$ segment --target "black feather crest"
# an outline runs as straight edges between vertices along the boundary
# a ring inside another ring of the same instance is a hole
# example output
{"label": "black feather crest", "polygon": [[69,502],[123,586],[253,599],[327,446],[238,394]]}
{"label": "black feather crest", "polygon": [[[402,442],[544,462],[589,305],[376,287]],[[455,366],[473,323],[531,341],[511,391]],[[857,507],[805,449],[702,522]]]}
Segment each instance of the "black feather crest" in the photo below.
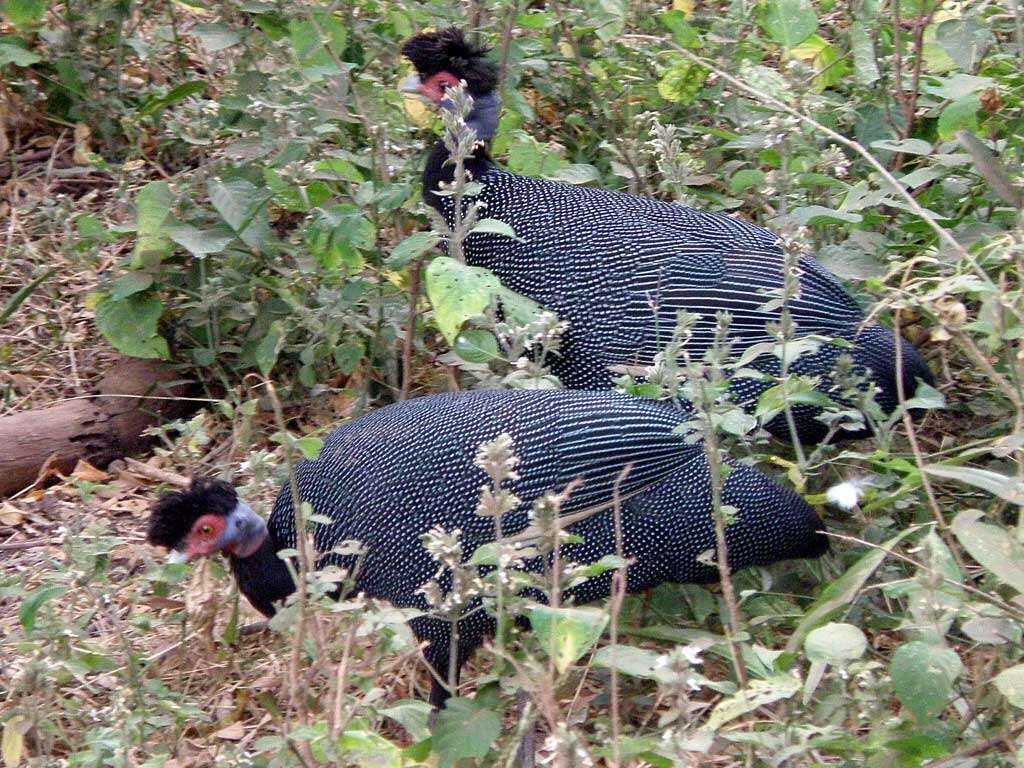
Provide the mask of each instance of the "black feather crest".
{"label": "black feather crest", "polygon": [[196,477],[188,490],[176,491],[165,493],[158,499],[152,511],[147,538],[150,544],[173,549],[183,541],[198,518],[211,513],[226,516],[236,507],[238,500],[236,490],[227,482],[210,478]]}
{"label": "black feather crest", "polygon": [[421,33],[407,40],[401,48],[401,53],[410,60],[420,76],[425,79],[441,71],[446,71],[465,81],[469,92],[475,96],[485,95],[495,89],[498,78],[498,69],[495,63],[483,57],[489,49],[476,46],[466,40],[462,30],[454,26],[440,31]]}

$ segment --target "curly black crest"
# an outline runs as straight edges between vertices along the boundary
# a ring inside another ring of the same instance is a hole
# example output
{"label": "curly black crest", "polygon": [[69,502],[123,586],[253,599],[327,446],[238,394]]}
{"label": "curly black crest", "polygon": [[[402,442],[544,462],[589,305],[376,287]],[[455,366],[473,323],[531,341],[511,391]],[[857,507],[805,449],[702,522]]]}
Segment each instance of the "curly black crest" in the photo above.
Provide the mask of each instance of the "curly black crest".
{"label": "curly black crest", "polygon": [[220,480],[196,477],[188,490],[169,492],[161,496],[154,506],[151,516],[147,538],[150,544],[173,549],[186,537],[196,520],[203,515],[211,513],[226,516],[236,507],[238,500],[236,490],[228,483]]}
{"label": "curly black crest", "polygon": [[401,53],[410,60],[420,76],[425,79],[441,71],[447,71],[465,81],[469,92],[476,97],[494,91],[498,78],[498,67],[484,56],[489,49],[475,46],[466,40],[462,30],[454,26],[444,30],[418,34],[407,40],[401,48]]}

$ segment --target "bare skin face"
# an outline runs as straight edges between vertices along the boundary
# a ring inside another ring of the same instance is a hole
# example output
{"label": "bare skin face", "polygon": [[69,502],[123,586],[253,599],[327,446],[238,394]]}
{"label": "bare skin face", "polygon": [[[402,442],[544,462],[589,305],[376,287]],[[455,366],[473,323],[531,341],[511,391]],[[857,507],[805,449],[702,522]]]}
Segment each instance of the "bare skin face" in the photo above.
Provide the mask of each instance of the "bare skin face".
{"label": "bare skin face", "polygon": [[446,90],[459,84],[459,79],[450,73],[445,71],[441,71],[433,75],[421,82],[417,92],[424,98],[436,104],[440,104],[444,100]]}
{"label": "bare skin face", "polygon": [[198,518],[180,544],[175,547],[176,558],[182,560],[191,560],[200,557],[211,556],[219,552],[241,558],[249,557],[262,545],[267,535],[266,524],[245,503],[241,503],[228,515],[212,513],[204,514]]}

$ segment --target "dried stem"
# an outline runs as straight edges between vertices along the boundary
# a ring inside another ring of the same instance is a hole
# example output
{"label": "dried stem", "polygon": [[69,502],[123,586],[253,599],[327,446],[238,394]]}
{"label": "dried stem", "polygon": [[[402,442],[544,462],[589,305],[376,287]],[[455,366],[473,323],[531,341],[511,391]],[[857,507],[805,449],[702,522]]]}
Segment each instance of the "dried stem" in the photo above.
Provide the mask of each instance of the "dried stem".
{"label": "dried stem", "polygon": [[[619,618],[627,588],[627,565],[623,562],[612,576],[612,590],[610,606],[610,640],[612,648],[617,648],[618,642]],[[619,702],[619,680],[617,666],[612,663],[610,683],[610,705],[612,744],[612,765],[616,768],[621,764],[620,749],[619,745],[621,729]],[[621,485],[633,468],[633,463],[628,463],[616,478],[613,488],[613,518],[616,554],[620,561],[624,561],[624,554],[621,514]]]}
{"label": "dried stem", "polygon": [[423,264],[423,257],[419,257],[411,264],[410,273],[409,302],[407,316],[407,326],[403,343],[402,362],[402,383],[399,395],[399,400],[406,400],[409,396],[413,377],[412,368],[412,361],[416,329],[416,322],[419,312],[419,303],[421,288]]}

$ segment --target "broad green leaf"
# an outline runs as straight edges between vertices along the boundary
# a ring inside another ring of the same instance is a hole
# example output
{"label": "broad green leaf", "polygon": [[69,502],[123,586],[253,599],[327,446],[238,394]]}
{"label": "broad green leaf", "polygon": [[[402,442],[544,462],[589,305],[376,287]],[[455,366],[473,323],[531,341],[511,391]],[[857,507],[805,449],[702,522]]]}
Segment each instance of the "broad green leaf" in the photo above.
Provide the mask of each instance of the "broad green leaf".
{"label": "broad green leaf", "polygon": [[[343,756],[342,764],[364,766],[368,768],[402,768],[408,763],[403,759],[402,748],[370,728],[364,723],[358,721],[349,725],[338,740],[338,745]],[[320,764],[339,764],[331,759],[332,755],[325,748],[320,755],[314,748],[314,755]],[[310,739],[313,744],[325,744],[325,739]]]}
{"label": "broad green leaf", "polygon": [[871,142],[871,147],[875,149],[879,149],[906,154],[923,155],[931,154],[933,147],[929,142],[919,139],[910,138],[899,140],[880,140]]}
{"label": "broad green leaf", "polygon": [[584,184],[596,181],[600,181],[600,174],[596,168],[589,164],[574,163],[566,166],[549,175],[548,178],[559,181],[571,184]]}
{"label": "broad green leaf", "polygon": [[388,260],[388,266],[393,269],[400,269],[410,262],[432,249],[439,243],[440,237],[437,233],[428,231],[415,233],[407,237],[396,246]]}
{"label": "broad green leaf", "polygon": [[883,266],[875,256],[859,248],[848,241],[840,244],[827,245],[818,250],[816,257],[821,264],[831,272],[841,278],[863,280],[876,276],[882,272]]}
{"label": "broad green leaf", "polygon": [[958,131],[957,138],[971,156],[975,171],[982,176],[996,194],[1006,202],[1016,207],[1024,207],[1024,193],[1017,189],[1002,163],[989,148],[978,137],[967,131]]}
{"label": "broad green leaf", "polygon": [[981,108],[980,98],[975,94],[968,94],[945,106],[939,116],[937,127],[940,138],[948,140],[956,137],[959,130],[976,131],[978,123],[976,114]]}
{"label": "broad green leaf", "polygon": [[50,584],[38,588],[25,597],[19,610],[19,621],[26,632],[30,632],[35,628],[38,612],[47,602],[67,592],[67,586]]}
{"label": "broad green leaf", "polygon": [[254,361],[264,377],[268,376],[274,367],[283,341],[283,336],[280,321],[274,321],[267,333],[255,346],[253,352]]}
{"label": "broad green leaf", "polygon": [[163,181],[155,181],[147,184],[139,191],[136,201],[136,228],[137,238],[133,266],[140,266],[158,263],[171,253],[173,247],[168,232],[168,223],[173,203],[173,197],[168,183]]}
{"label": "broad green leaf", "polygon": [[1012,706],[1024,709],[1024,664],[1019,664],[1003,671],[993,679],[994,684]]}
{"label": "broad green leaf", "polygon": [[201,80],[193,80],[177,86],[164,95],[151,98],[140,108],[138,114],[142,116],[149,116],[161,110],[185,100],[191,96],[201,93],[208,87],[208,82]]}
{"label": "broad green leaf", "polygon": [[48,0],[5,0],[2,6],[3,14],[11,24],[22,29],[37,25],[42,19],[49,5]]}
{"label": "broad green leaf", "polygon": [[805,40],[817,30],[818,20],[814,9],[809,0],[770,0],[762,6],[758,15],[760,25],[771,38],[785,48],[789,50]]}
{"label": "broad green leaf", "polygon": [[857,627],[848,623],[828,623],[811,631],[807,636],[804,643],[805,652],[811,661],[821,661],[841,665],[860,658],[867,648],[867,640],[863,632]]}
{"label": "broad green leaf", "polygon": [[999,497],[1006,501],[1017,504],[1024,504],[1024,482],[1019,478],[1002,474],[994,471],[972,467],[936,464],[931,464],[924,467],[926,473],[935,477],[952,480],[979,488]]}
{"label": "broad green leaf", "polygon": [[709,71],[705,68],[695,64],[688,59],[679,59],[671,67],[667,69],[658,83],[657,88],[659,95],[666,101],[683,104],[689,104],[694,100],[707,78]]}
{"label": "broad green leaf", "polygon": [[293,19],[289,25],[289,34],[292,48],[305,76],[316,83],[330,76],[342,75],[338,62],[344,53],[347,37],[344,25],[335,15],[321,11],[312,13],[308,20]]}
{"label": "broad green leaf", "polygon": [[827,621],[836,614],[849,608],[854,599],[858,596],[867,580],[892,549],[905,538],[918,530],[917,528],[908,528],[876,548],[872,548],[867,552],[841,576],[829,584],[814,603],[805,613],[799,624],[787,643],[786,648],[787,653],[795,653],[809,632]]}
{"label": "broad green leaf", "polygon": [[269,242],[270,230],[266,204],[271,196],[265,190],[261,190],[245,179],[234,179],[226,181],[214,178],[208,181],[208,191],[211,203],[225,222],[245,244],[259,251],[265,250]]}
{"label": "broad green leaf", "polygon": [[220,252],[236,238],[235,234],[225,229],[215,229],[201,230],[191,225],[183,224],[170,229],[170,236],[173,241],[184,248],[194,256],[203,257],[209,254]]}
{"label": "broad green leaf", "polygon": [[790,49],[789,53],[792,57],[805,61],[818,73],[814,78],[814,91],[819,92],[840,82],[849,71],[849,66],[845,61],[841,61],[836,47],[817,34],[813,34],[798,45]]}
{"label": "broad green leaf", "polygon": [[434,308],[435,320],[449,344],[454,344],[459,332],[466,320],[481,315],[491,302],[491,298],[501,287],[496,275],[483,268],[467,266],[449,257],[442,256],[434,259],[426,270],[426,292]]}
{"label": "broad green leaf", "polygon": [[521,240],[516,235],[514,230],[511,225],[497,219],[491,218],[486,218],[477,222],[470,233],[484,233],[497,234],[517,240]]}
{"label": "broad green leaf", "polygon": [[593,663],[598,666],[617,670],[622,673],[635,677],[655,680],[661,682],[668,682],[673,679],[674,673],[659,663],[661,655],[652,650],[619,644],[605,646],[597,650],[593,657]]}
{"label": "broad green leaf", "polygon": [[484,364],[498,357],[499,353],[497,341],[493,333],[484,329],[472,329],[463,331],[456,339],[453,350],[459,357],[470,363]]}
{"label": "broad green leaf", "polygon": [[790,675],[777,675],[766,679],[751,680],[747,688],[719,702],[712,711],[704,728],[713,731],[717,730],[723,725],[742,715],[779,700],[790,698],[801,689],[800,679]]}
{"label": "broad green leaf", "polygon": [[1000,581],[1010,586],[1019,592],[1024,594],[1024,545],[1017,541],[1010,532],[1003,528],[981,521],[984,514],[977,510],[964,510],[955,517],[951,526],[953,533],[971,556],[975,560],[990,572]]}
{"label": "broad green leaf", "polygon": [[129,356],[143,358],[169,358],[169,350],[166,340],[157,334],[157,325],[163,310],[162,304],[156,296],[146,293],[136,293],[118,301],[107,296],[96,308],[96,320],[98,329],[115,348]]}
{"label": "broad green leaf", "polygon": [[555,667],[560,673],[564,672],[593,646],[601,636],[608,621],[608,615],[598,608],[554,608],[539,605],[530,609],[530,622],[540,641],[541,646],[552,654]]}
{"label": "broad green leaf", "polygon": [[380,714],[388,717],[398,723],[417,741],[427,738],[430,734],[428,723],[432,708],[426,701],[415,699],[407,699],[398,701],[386,708],[378,710]]}
{"label": "broad green leaf", "polygon": [[306,459],[314,461],[318,458],[322,450],[324,442],[322,439],[314,436],[306,436],[296,440],[295,444]]}
{"label": "broad green leaf", "polygon": [[857,81],[864,85],[871,85],[880,78],[873,41],[867,27],[863,22],[855,21],[850,28],[850,43],[854,61],[854,70]]}
{"label": "broad green leaf", "polygon": [[502,723],[500,715],[492,708],[473,699],[454,697],[446,701],[445,708],[439,711],[433,732],[433,747],[438,759],[438,768],[452,768],[460,760],[466,758],[484,758],[490,753],[491,747],[501,732]]}
{"label": "broad green leaf", "polygon": [[765,173],[757,169],[741,169],[734,174],[730,179],[729,184],[729,190],[731,194],[735,195],[752,188],[757,188],[763,185],[765,181]]}
{"label": "broad green leaf", "polygon": [[349,374],[353,372],[362,359],[365,351],[363,343],[356,341],[349,341],[333,349],[333,358],[342,373]]}
{"label": "broad green leaf", "polygon": [[961,70],[968,73],[975,71],[985,54],[995,41],[993,34],[988,25],[976,15],[972,15],[944,21],[938,25],[935,34],[936,40]]}
{"label": "broad green leaf", "polygon": [[913,397],[907,399],[905,404],[908,409],[941,409],[946,407],[946,403],[944,394],[927,383],[922,381],[918,385]]}
{"label": "broad green leaf", "polygon": [[846,223],[859,223],[864,219],[860,214],[836,210],[819,205],[810,205],[793,209],[792,214],[793,219],[800,225],[813,224]]}
{"label": "broad green leaf", "polygon": [[901,702],[921,722],[939,715],[943,711],[953,691],[953,684],[963,668],[959,657],[953,650],[940,646],[919,641],[913,641],[903,645],[893,654],[890,671],[894,691]]}
{"label": "broad green leaf", "polygon": [[34,52],[20,46],[10,43],[4,42],[0,42],[0,68],[10,63],[23,68],[42,61],[42,57]]}
{"label": "broad green leaf", "polygon": [[153,275],[149,273],[136,271],[129,271],[117,280],[113,285],[110,296],[111,300],[119,301],[132,295],[146,290],[151,287],[154,281]]}
{"label": "broad green leaf", "polygon": [[544,312],[544,308],[532,299],[512,291],[502,286],[497,292],[506,320],[513,325],[524,326],[534,321]]}
{"label": "broad green leaf", "polygon": [[220,23],[197,24],[190,32],[198,38],[201,46],[207,51],[212,53],[232,47],[241,41],[240,35],[228,25]]}

